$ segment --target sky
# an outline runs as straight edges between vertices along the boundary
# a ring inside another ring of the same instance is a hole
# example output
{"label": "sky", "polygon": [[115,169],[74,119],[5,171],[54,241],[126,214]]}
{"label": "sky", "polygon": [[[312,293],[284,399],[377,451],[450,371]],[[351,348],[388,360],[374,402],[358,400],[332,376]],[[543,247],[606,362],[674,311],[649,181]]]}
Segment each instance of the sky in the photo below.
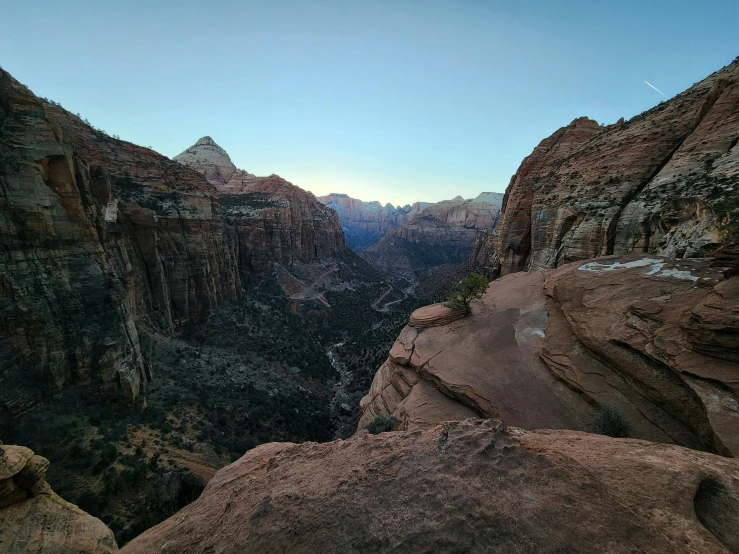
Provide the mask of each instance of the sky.
{"label": "sky", "polygon": [[643,82],[647,80],[670,98],[733,60],[739,52],[735,1],[640,0],[602,1],[388,0],[220,1],[160,0],[113,2],[87,1],[2,1],[0,24],[0,65],[37,94],[52,99],[107,132],[173,157],[207,134],[228,151],[237,166],[257,175],[277,174],[317,195],[339,192],[368,201],[397,204],[475,196],[482,191],[503,192],[520,163],[541,140],[580,115],[608,124],[640,113],[665,99]]}

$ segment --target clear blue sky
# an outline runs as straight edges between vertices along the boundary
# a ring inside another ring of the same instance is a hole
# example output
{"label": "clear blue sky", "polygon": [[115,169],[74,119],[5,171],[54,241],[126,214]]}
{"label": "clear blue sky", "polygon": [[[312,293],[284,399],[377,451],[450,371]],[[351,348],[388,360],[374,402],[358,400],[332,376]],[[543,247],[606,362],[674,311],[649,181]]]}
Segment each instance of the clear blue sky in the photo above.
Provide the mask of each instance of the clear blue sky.
{"label": "clear blue sky", "polygon": [[0,17],[0,64],[37,94],[51,98],[109,132],[172,157],[205,135],[210,135],[229,152],[237,166],[260,175],[276,173],[315,193],[344,192],[359,198],[397,204],[474,196],[481,191],[503,191],[521,161],[541,139],[583,114],[606,124],[641,113],[663,98],[643,83],[646,79],[671,97],[739,56],[736,1],[544,1],[440,0],[180,1],[158,0],[117,2],[28,0],[4,3]]}

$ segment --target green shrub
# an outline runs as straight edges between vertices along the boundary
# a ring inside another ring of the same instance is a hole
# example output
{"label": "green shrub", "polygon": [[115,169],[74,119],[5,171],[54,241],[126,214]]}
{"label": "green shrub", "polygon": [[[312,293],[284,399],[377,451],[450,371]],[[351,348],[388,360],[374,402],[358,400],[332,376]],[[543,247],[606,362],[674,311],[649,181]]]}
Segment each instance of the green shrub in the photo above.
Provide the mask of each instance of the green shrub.
{"label": "green shrub", "polygon": [[598,409],[596,416],[595,427],[597,433],[608,436],[618,438],[627,437],[629,424],[627,420],[618,407],[607,404],[602,404]]}
{"label": "green shrub", "polygon": [[371,434],[378,434],[383,432],[392,431],[395,426],[397,422],[396,418],[392,416],[388,417],[377,416],[364,428]]}
{"label": "green shrub", "polygon": [[470,303],[472,299],[479,298],[486,292],[489,282],[485,276],[478,274],[471,274],[460,282],[449,294],[444,304],[446,307],[459,310],[463,310],[466,314],[470,314]]}

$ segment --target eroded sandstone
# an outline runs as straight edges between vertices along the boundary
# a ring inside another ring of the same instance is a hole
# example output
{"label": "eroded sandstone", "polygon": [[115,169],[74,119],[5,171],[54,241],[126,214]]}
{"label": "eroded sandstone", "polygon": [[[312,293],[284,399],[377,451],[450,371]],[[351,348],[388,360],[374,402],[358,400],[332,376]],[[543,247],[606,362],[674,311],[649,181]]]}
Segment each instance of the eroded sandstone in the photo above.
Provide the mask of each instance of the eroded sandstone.
{"label": "eroded sandstone", "polygon": [[[629,255],[568,264],[554,271],[512,274],[493,282],[482,299],[474,302],[471,316],[442,326],[425,329],[406,327],[391,351],[391,357],[375,377],[370,391],[361,403],[360,430],[376,416],[395,416],[401,429],[425,428],[447,419],[456,419],[460,407],[480,417],[498,417],[512,425],[528,428],[563,428],[593,431],[596,407],[606,404],[617,406],[629,422],[630,437],[665,442],[732,456],[739,454],[739,364],[736,358],[739,302],[739,277],[726,275],[725,268],[708,259],[671,260],[663,257]],[[432,387],[440,396],[417,409],[411,398],[418,387]]]}
{"label": "eroded sandstone", "polygon": [[168,520],[133,540],[122,549],[123,553],[288,552],[569,552],[722,553],[736,551],[737,537],[734,518],[739,508],[738,461],[676,447],[629,439],[621,440],[574,431],[528,431],[506,427],[497,420],[470,420],[439,424],[425,430],[357,435],[348,440],[324,444],[306,443],[301,445],[276,443],[259,446],[216,474],[200,498]]}
{"label": "eroded sandstone", "polygon": [[739,59],[684,92],[627,121],[603,127],[586,118],[579,118],[540,143],[531,155],[524,160],[509,184],[498,224],[478,239],[471,258],[505,274],[526,269],[545,269],[601,255],[644,252],[673,257],[701,257],[726,242],[737,217],[735,212],[739,190]]}
{"label": "eroded sandstone", "polygon": [[112,533],[102,522],[62,499],[51,490],[44,477],[49,463],[44,457],[36,455],[26,447],[0,444],[0,552],[8,554],[101,554],[114,552],[118,550]]}

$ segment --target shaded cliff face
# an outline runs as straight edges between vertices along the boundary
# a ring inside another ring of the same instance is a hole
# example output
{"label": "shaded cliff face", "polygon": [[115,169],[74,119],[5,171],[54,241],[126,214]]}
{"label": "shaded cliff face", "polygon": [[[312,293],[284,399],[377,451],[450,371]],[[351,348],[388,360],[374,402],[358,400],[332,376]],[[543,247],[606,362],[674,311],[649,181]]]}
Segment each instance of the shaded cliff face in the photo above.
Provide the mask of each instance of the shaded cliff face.
{"label": "shaded cliff face", "polygon": [[728,217],[739,205],[739,63],[738,60],[679,95],[628,121],[604,127],[586,118],[577,119],[542,142],[523,162],[508,187],[502,213],[496,229],[485,233],[477,242],[472,256],[476,261],[498,268],[504,274],[529,268],[546,268],[599,255],[642,252],[681,257],[700,256],[723,243],[737,214]]}
{"label": "shaded cliff face", "polygon": [[112,533],[102,522],[63,500],[52,491],[44,478],[50,462],[23,446],[3,445],[0,441],[0,551],[7,554],[106,554],[119,551]]}
{"label": "shaded cliff face", "polygon": [[465,421],[440,424],[424,431],[385,433],[375,436],[362,433],[346,441],[302,445],[275,443],[258,447],[214,476],[200,499],[122,548],[124,554],[234,552],[346,553],[353,552],[647,552],[725,553],[737,551],[735,522],[739,511],[739,487],[736,480],[739,462],[709,454],[636,440],[620,440],[573,431],[529,431],[505,427],[500,421]]}
{"label": "shaded cliff face", "polygon": [[362,255],[383,271],[389,274],[413,278],[421,276],[430,269],[443,265],[462,263],[469,257],[479,231],[495,226],[498,216],[502,194],[484,193],[474,200],[465,200],[461,197],[429,205],[403,225],[387,233],[380,241],[363,251]]}
{"label": "shaded cliff face", "polygon": [[594,431],[598,405],[615,405],[629,422],[629,436],[735,456],[739,455],[739,357],[739,277],[726,278],[723,266],[714,267],[708,258],[677,261],[659,257],[631,256],[564,265],[560,270],[510,275],[491,283],[486,295],[473,305],[472,316],[446,325],[422,330],[409,325],[398,338],[385,364],[377,371],[369,393],[361,402],[360,430],[377,416],[395,416],[401,429],[415,429],[467,417],[499,417],[510,424],[530,428],[564,428]]}
{"label": "shaded cliff face", "polygon": [[229,247],[236,255],[237,263],[242,275],[266,270],[275,262],[288,266],[298,262],[309,262],[330,256],[345,249],[344,236],[336,213],[319,202],[314,195],[288,182],[276,175],[258,177],[235,168],[227,153],[209,137],[205,137],[173,159],[203,174],[218,192],[223,216],[229,227],[227,235]]}
{"label": "shaded cliff face", "polygon": [[404,224],[429,205],[429,203],[419,202],[401,207],[395,207],[390,204],[383,206],[378,201],[366,202],[345,195],[333,193],[326,196],[318,197],[319,201],[336,211],[347,239],[347,246],[356,251],[360,251],[372,245],[388,232],[393,230]]}
{"label": "shaded cliff face", "polygon": [[8,74],[0,70],[0,231],[3,247],[0,251],[0,380],[0,419],[24,410],[44,394],[56,393],[72,383],[96,381],[106,390],[118,390],[132,402],[151,373],[140,352],[136,318],[143,318],[164,331],[207,311],[225,299],[236,299],[240,290],[235,259],[227,249],[216,191],[198,174],[147,149],[107,137],[60,108],[45,104]]}

